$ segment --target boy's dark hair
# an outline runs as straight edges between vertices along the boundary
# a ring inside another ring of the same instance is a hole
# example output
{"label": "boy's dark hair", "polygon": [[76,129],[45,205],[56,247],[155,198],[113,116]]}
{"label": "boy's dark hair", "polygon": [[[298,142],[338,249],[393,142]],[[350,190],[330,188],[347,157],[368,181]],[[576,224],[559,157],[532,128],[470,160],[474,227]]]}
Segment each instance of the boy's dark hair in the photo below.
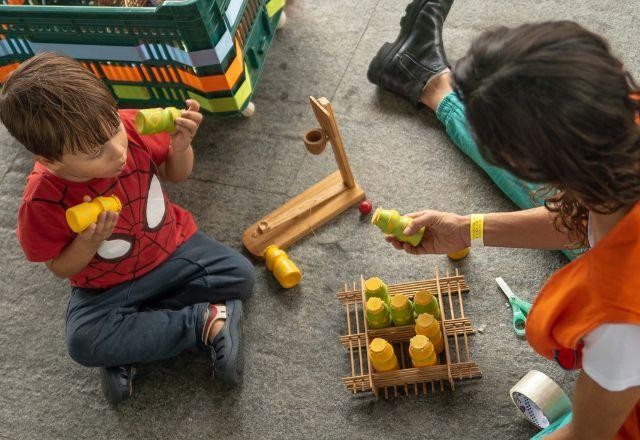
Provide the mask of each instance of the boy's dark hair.
{"label": "boy's dark hair", "polygon": [[38,54],[22,63],[9,77],[0,92],[0,119],[10,133],[31,152],[51,160],[61,160],[63,153],[93,153],[116,133],[120,123],[115,100],[101,80],[92,74],[75,60],[55,53],[46,52]]}
{"label": "boy's dark hair", "polygon": [[637,87],[618,59],[612,55],[604,39],[573,22],[562,21],[528,24],[513,28],[502,27],[484,32],[473,43],[469,51],[454,67],[451,84],[466,105],[466,114],[481,154],[490,163],[505,169],[525,180],[557,189],[545,202],[548,209],[559,214],[556,227],[569,231],[578,243],[585,244],[588,210],[603,213],[609,213],[640,200],[640,127],[633,121],[640,105],[629,96]]}

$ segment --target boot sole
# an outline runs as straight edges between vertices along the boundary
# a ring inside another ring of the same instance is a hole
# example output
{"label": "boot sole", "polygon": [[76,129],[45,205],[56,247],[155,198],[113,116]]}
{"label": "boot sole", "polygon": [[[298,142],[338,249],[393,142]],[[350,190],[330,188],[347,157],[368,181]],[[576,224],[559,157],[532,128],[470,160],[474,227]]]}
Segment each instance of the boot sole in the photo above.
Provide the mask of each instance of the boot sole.
{"label": "boot sole", "polygon": [[407,20],[404,27],[401,27],[399,35],[393,43],[384,43],[370,63],[367,73],[367,77],[370,82],[377,85],[380,85],[381,76],[384,68],[387,64],[391,62],[394,57],[405,42],[409,35],[422,8],[428,0],[423,0],[415,7],[410,16],[407,16]]}

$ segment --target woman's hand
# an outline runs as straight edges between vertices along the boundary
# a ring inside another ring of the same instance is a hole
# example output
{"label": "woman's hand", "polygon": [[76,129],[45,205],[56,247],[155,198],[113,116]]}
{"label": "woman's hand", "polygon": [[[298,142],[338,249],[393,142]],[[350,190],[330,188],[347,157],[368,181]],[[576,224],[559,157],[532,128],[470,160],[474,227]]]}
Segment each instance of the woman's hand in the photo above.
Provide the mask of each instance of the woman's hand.
{"label": "woman's hand", "polygon": [[443,212],[428,210],[405,214],[413,219],[412,223],[405,229],[404,235],[414,235],[421,227],[426,226],[425,231],[422,241],[416,246],[412,246],[408,243],[399,242],[394,236],[386,236],[385,239],[397,249],[406,251],[408,253],[416,255],[429,254],[446,254],[458,251],[470,246],[469,218],[452,213]]}

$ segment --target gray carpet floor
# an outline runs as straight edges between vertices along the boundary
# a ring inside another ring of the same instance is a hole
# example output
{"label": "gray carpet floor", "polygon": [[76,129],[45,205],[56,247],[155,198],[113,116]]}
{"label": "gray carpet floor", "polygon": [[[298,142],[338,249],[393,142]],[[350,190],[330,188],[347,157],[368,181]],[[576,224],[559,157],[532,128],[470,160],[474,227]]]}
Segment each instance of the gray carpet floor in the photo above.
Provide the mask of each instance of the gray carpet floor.
{"label": "gray carpet floor", "polygon": [[[100,392],[97,370],[77,366],[67,355],[64,338],[64,317],[69,291],[67,282],[53,278],[42,265],[26,263],[15,237],[16,213],[25,178],[32,160],[2,128],[0,144],[0,439],[63,438],[117,439],[132,438],[191,439],[234,438],[257,439],[427,438],[466,439],[528,439],[536,430],[520,416],[508,397],[508,390],[530,369],[542,370],[571,392],[575,378],[533,353],[527,343],[517,339],[510,327],[510,310],[493,279],[501,275],[521,297],[532,300],[547,277],[567,261],[558,252],[490,249],[477,250],[457,265],[442,256],[413,257],[394,251],[354,208],[291,247],[290,254],[305,274],[298,288],[282,290],[260,262],[255,262],[258,279],[254,295],[246,302],[247,362],[243,388],[235,391],[222,390],[211,378],[206,357],[188,353],[171,360],[141,366],[134,399],[114,409],[105,403]],[[324,95],[332,101],[357,180],[374,204],[406,211],[428,208],[466,213],[510,210],[514,208],[483,173],[452,144],[431,112],[414,109],[398,97],[378,91],[365,78],[368,63],[381,44],[394,39],[405,2],[377,0],[288,1],[288,25],[276,35],[254,99],[257,111],[253,118],[222,121],[207,117],[196,138],[196,167],[190,180],[168,188],[174,201],[192,210],[202,231],[239,250],[244,228],[334,169],[332,155],[308,155],[301,141],[302,133],[316,125],[306,97]],[[438,392],[419,399],[405,397],[386,401],[347,392],[340,379],[350,371],[348,356],[337,340],[344,330],[343,315],[335,296],[343,283],[374,274],[392,283],[432,277],[434,268],[459,267],[472,287],[464,308],[475,327],[484,326],[484,332],[470,337],[471,352],[483,372],[482,379],[460,383],[455,391]],[[637,39],[640,22],[636,1],[559,1],[456,0],[444,29],[445,46],[451,62],[463,55],[474,36],[487,27],[550,19],[572,19],[606,36],[630,70],[640,76],[640,55]]]}

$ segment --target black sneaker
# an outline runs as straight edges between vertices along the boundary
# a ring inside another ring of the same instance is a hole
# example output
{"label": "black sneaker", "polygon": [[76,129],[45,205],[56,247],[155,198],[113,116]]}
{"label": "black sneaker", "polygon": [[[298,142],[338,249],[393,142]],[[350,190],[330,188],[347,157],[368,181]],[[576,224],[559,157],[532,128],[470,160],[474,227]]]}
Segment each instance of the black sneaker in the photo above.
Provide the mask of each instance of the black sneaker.
{"label": "black sneaker", "polygon": [[232,386],[239,385],[242,381],[244,366],[243,337],[243,315],[242,302],[239,300],[226,300],[224,309],[213,305],[209,308],[216,308],[216,312],[217,316],[211,318],[207,317],[205,321],[205,336],[209,331],[209,327],[218,319],[225,319],[224,326],[214,338],[213,344],[209,347],[214,368],[214,377],[224,383]]}
{"label": "black sneaker", "polygon": [[415,0],[407,6],[405,15],[400,22],[400,32],[396,40],[392,43],[385,43],[370,63],[367,75],[370,82],[406,98],[414,105],[419,106],[422,92],[428,81],[438,74],[446,71],[449,66],[442,42],[442,26],[454,0]]}
{"label": "black sneaker", "polygon": [[134,367],[130,365],[128,366],[121,366],[101,368],[101,385],[103,393],[107,401],[112,404],[115,405],[122,401],[129,399],[132,395],[133,389],[132,383],[136,372]]}

